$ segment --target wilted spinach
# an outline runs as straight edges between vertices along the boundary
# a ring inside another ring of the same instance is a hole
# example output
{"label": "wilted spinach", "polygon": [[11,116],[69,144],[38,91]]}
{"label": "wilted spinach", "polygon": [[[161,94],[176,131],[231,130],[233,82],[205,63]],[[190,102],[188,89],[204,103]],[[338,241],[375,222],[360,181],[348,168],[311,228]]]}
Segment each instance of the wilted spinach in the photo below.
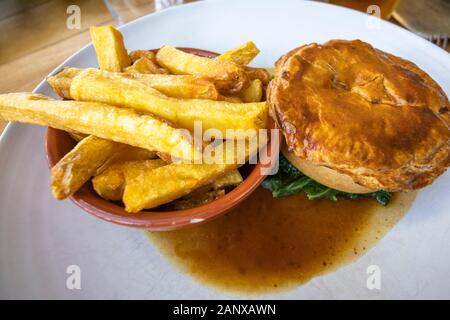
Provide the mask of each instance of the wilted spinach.
{"label": "wilted spinach", "polygon": [[262,186],[271,191],[274,197],[279,197],[294,194],[302,191],[306,193],[309,200],[322,199],[328,199],[333,201],[337,201],[338,197],[342,197],[350,199],[365,198],[375,198],[381,205],[386,206],[389,202],[391,198],[391,194],[385,191],[381,191],[365,194],[360,194],[348,193],[329,188],[317,182],[306,176],[294,166],[280,153],[279,162],[279,169],[277,174],[267,177]]}

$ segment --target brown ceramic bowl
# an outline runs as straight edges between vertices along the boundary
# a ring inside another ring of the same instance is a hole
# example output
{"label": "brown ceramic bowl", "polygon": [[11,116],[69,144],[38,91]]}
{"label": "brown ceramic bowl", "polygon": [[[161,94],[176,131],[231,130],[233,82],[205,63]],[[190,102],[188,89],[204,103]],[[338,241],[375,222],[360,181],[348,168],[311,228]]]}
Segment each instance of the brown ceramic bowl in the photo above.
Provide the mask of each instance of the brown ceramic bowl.
{"label": "brown ceramic bowl", "polygon": [[[108,201],[103,199],[93,190],[91,182],[86,183],[80,190],[69,198],[82,209],[95,216],[104,220],[118,224],[132,227],[141,228],[153,231],[160,231],[180,229],[209,221],[225,213],[236,206],[252,193],[262,182],[266,178],[260,171],[265,167],[260,162],[255,165],[246,165],[239,169],[244,177],[244,181],[238,186],[220,198],[210,203],[186,210],[168,211],[142,211],[139,213],[129,213],[125,211],[123,206],[119,203]],[[46,148],[48,163],[50,168],[54,166],[60,159],[74,147],[76,143],[67,132],[51,128],[48,128],[46,139]],[[181,50],[202,56],[213,57],[218,55],[212,52],[198,49],[188,48],[180,48]],[[278,153],[278,148],[272,151],[269,143],[267,149],[268,155],[272,156]],[[268,128],[275,128],[273,121],[269,121]]]}

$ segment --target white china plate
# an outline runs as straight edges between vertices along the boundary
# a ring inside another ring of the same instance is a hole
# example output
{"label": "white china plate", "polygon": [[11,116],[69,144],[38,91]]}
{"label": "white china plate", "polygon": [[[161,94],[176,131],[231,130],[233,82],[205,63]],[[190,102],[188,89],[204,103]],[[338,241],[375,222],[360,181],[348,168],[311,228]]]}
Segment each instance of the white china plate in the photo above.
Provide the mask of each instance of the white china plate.
{"label": "white china plate", "polygon": [[[50,298],[54,299],[127,298],[228,299],[242,296],[221,292],[200,283],[177,270],[151,244],[142,231],[119,226],[99,220],[81,210],[70,201],[57,201],[52,198],[49,187],[49,175],[44,148],[45,128],[27,125],[11,124],[1,137],[0,146],[0,298]],[[449,95],[450,91],[450,56],[445,51],[399,27],[383,21],[375,22],[368,16],[354,11],[320,3],[296,0],[220,0],[195,3],[176,7],[143,17],[121,27],[128,50],[156,48],[164,44],[199,48],[221,52],[250,40],[254,41],[262,51],[253,64],[259,66],[270,66],[284,53],[297,46],[312,42],[324,42],[330,39],[362,39],[381,49],[413,61],[431,75]],[[450,176],[447,172],[431,186],[420,191],[413,206],[403,220],[370,251],[356,262],[331,273],[316,278],[304,285],[290,290],[262,297],[279,299],[350,298],[450,298]],[[97,65],[93,47],[88,44],[60,66],[88,67]],[[380,290],[369,290],[366,286],[366,270],[369,265],[379,265],[382,272],[382,286]],[[71,264],[81,267],[81,290],[69,290],[66,286],[66,270]],[[34,92],[52,94],[47,84],[43,81]]]}

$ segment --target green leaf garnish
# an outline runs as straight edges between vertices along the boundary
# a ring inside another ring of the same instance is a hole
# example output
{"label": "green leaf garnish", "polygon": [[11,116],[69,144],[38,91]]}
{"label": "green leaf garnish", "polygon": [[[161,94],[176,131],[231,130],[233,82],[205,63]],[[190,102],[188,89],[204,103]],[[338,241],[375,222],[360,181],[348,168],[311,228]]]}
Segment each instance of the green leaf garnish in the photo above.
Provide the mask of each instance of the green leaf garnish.
{"label": "green leaf garnish", "polygon": [[263,187],[271,191],[274,197],[280,197],[295,194],[301,192],[305,192],[309,200],[324,199],[328,199],[333,201],[337,201],[339,196],[350,199],[367,198],[373,198],[377,200],[379,204],[386,206],[389,202],[391,198],[391,193],[385,191],[381,191],[365,194],[358,194],[342,192],[337,190],[326,187],[306,176],[294,166],[280,153],[279,158],[279,169],[277,174],[267,177],[262,184]]}

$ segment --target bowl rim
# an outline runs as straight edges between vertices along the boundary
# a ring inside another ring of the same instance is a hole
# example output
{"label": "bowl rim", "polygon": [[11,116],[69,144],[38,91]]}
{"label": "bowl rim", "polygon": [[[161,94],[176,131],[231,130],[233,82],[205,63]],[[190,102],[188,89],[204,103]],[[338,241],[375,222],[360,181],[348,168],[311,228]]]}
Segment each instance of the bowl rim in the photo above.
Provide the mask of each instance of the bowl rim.
{"label": "bowl rim", "polygon": [[[85,184],[81,189],[69,197],[72,202],[85,211],[96,217],[106,221],[125,226],[145,229],[151,231],[165,231],[185,228],[207,222],[224,214],[239,204],[246,198],[262,183],[266,176],[261,173],[263,169],[269,167],[258,161],[243,182],[229,192],[216,200],[210,202],[190,209],[166,211],[156,211],[144,210],[138,213],[129,213],[124,210],[123,206],[117,203],[103,199]],[[64,131],[48,127],[46,135],[46,141],[45,146],[48,165],[50,169],[60,160],[63,155],[57,153],[58,144],[62,138],[72,139],[68,133]],[[177,47],[178,49],[202,56],[211,57],[217,57],[217,53],[202,49],[183,47]],[[280,140],[275,145],[275,150],[272,150],[272,143],[268,143],[265,147],[269,157],[273,157],[279,150]],[[268,129],[277,129],[273,121],[269,116]],[[151,49],[155,53],[158,49]]]}

